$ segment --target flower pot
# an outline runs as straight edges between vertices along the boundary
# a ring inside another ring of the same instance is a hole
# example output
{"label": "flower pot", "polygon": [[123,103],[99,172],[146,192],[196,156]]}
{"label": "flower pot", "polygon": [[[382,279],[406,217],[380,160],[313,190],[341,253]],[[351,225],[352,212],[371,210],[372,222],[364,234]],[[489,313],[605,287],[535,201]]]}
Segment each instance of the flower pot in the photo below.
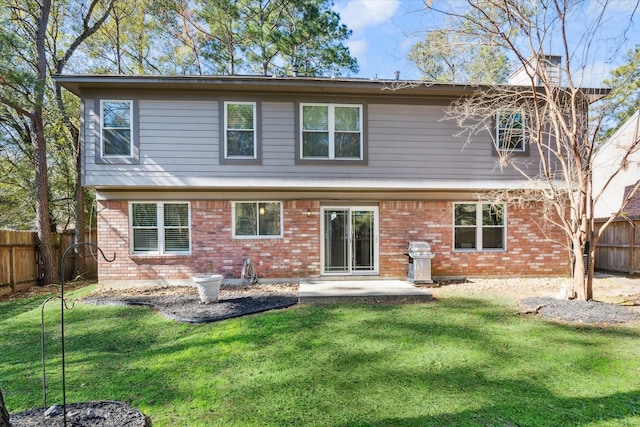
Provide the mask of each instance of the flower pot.
{"label": "flower pot", "polygon": [[218,302],[219,295],[221,282],[224,277],[221,275],[209,274],[207,275],[199,275],[192,278],[192,280],[197,287],[200,299],[204,303],[209,303]]}

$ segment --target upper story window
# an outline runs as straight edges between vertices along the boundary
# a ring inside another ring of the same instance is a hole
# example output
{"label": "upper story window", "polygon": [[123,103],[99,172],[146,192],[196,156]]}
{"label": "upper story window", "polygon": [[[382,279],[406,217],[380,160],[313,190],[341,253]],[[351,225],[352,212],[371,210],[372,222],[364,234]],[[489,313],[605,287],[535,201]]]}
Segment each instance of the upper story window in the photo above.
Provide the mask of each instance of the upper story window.
{"label": "upper story window", "polygon": [[338,104],[308,104],[300,104],[301,135],[300,144],[301,159],[321,160],[325,159],[334,160],[363,160],[363,110],[362,105]]}
{"label": "upper story window", "polygon": [[133,157],[133,101],[127,100],[103,100],[101,103],[101,155],[103,158],[114,157],[123,157],[128,158]]}
{"label": "upper story window", "polygon": [[504,250],[506,247],[505,237],[506,239],[505,224],[506,213],[504,204],[478,203],[456,203],[454,206],[454,248],[457,250],[472,250],[476,251],[491,250]]}
{"label": "upper story window", "polygon": [[256,104],[252,102],[224,102],[224,142],[225,158],[230,159],[257,159],[256,107]]}
{"label": "upper story window", "polygon": [[282,226],[282,202],[234,202],[232,210],[234,227],[233,232],[234,237],[238,238],[253,237],[282,237],[283,233]]}
{"label": "upper story window", "polygon": [[178,202],[174,203],[141,202],[130,204],[131,244],[132,253],[137,254],[190,254],[190,208],[189,203]]}
{"label": "upper story window", "polygon": [[496,146],[500,151],[517,152],[525,152],[525,119],[524,114],[520,111],[502,111],[497,113]]}

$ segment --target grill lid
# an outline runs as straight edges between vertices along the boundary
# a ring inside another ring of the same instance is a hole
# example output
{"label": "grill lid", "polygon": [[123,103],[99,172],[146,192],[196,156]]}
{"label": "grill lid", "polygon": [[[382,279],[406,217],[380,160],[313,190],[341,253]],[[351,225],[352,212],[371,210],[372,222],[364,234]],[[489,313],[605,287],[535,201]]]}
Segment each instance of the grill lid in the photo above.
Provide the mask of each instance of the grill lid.
{"label": "grill lid", "polygon": [[431,254],[431,245],[427,242],[409,242],[409,247],[408,251],[410,256],[422,256]]}

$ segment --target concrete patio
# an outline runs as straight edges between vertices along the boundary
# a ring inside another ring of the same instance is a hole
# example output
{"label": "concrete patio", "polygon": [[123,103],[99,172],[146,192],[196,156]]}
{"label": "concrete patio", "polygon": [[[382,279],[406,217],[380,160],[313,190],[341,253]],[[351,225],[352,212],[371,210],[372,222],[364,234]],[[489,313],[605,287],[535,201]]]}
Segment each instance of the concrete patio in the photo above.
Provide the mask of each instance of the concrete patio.
{"label": "concrete patio", "polygon": [[389,301],[430,301],[434,299],[428,289],[419,288],[404,280],[336,280],[304,279],[299,282],[299,302],[305,304],[318,304],[352,302],[367,300],[373,300],[382,302]]}

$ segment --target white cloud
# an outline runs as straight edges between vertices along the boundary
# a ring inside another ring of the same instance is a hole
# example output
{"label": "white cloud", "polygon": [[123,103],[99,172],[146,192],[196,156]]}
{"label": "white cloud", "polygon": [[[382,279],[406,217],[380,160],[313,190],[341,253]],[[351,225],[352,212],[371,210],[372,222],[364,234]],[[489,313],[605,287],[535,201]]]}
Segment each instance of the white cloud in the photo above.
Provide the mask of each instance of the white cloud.
{"label": "white cloud", "polygon": [[352,57],[361,58],[365,56],[368,46],[368,41],[361,39],[359,40],[351,40],[346,42],[345,44],[349,49],[349,51]]}
{"label": "white cloud", "polygon": [[360,69],[358,76],[365,78],[369,78],[377,76],[381,78],[393,78],[395,70],[401,70],[404,78],[411,78],[414,66],[406,62],[406,53],[415,42],[423,37],[424,33],[416,30],[416,25],[420,31],[424,28],[424,0],[335,0],[333,8],[340,16],[340,21],[353,31],[351,37],[343,43],[350,49],[351,55],[357,59]]}
{"label": "white cloud", "polygon": [[608,7],[615,9],[616,9],[627,12],[635,12],[638,6],[636,2],[627,0],[612,0],[612,1],[608,3]]}
{"label": "white cloud", "polygon": [[393,17],[400,7],[400,0],[351,0],[349,1],[337,2],[334,8],[340,15],[341,21],[351,29],[355,31],[371,26],[379,24]]}

